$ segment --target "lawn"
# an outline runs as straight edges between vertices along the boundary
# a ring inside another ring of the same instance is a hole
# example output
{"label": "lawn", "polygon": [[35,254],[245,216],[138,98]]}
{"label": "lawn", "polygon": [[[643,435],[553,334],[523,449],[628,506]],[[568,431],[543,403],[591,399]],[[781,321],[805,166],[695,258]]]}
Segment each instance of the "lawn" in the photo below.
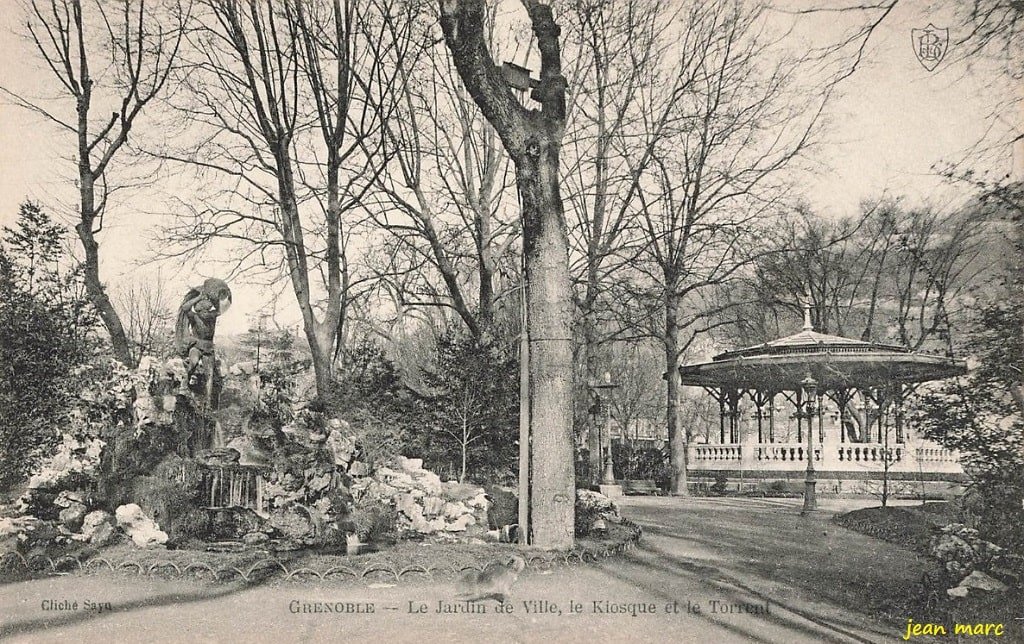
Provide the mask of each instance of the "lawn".
{"label": "lawn", "polygon": [[[916,622],[943,624],[953,633],[952,624],[999,623],[1016,626],[1024,616],[1024,592],[1018,588],[1002,594],[990,594],[973,591],[969,597],[962,599],[950,598],[943,587],[936,587],[931,579],[940,580],[938,560],[933,560],[932,574],[922,579],[920,591],[908,598],[907,612]],[[863,509],[836,516],[832,522],[845,528],[892,543],[929,559],[929,541],[939,528],[957,521],[956,506],[948,502],[936,502],[920,506],[880,507]],[[950,640],[957,641],[951,635]]]}
{"label": "lawn", "polygon": [[919,506],[878,507],[861,509],[835,516],[834,522],[843,527],[896,544],[926,555],[928,551],[928,543],[935,530],[956,521],[956,511],[954,505],[948,502],[932,502]]}

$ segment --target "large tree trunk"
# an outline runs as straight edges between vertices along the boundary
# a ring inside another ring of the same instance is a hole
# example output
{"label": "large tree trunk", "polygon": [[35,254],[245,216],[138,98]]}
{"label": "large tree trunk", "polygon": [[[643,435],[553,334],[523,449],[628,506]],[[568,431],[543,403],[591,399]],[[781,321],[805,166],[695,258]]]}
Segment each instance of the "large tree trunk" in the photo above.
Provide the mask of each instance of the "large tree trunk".
{"label": "large tree trunk", "polygon": [[93,228],[96,217],[95,204],[95,186],[92,171],[88,166],[88,158],[86,155],[84,166],[80,167],[79,177],[80,185],[80,219],[75,228],[84,250],[83,274],[87,294],[109,335],[113,354],[116,359],[128,367],[134,367],[135,363],[127,336],[121,320],[110,299],[100,278],[99,269],[99,246]]}
{"label": "large tree trunk", "polygon": [[278,194],[280,205],[283,236],[286,242],[285,251],[291,283],[303,321],[303,329],[311,354],[318,396],[325,396],[329,391],[332,380],[333,352],[333,339],[337,329],[337,320],[332,325],[318,322],[311,300],[308,257],[303,238],[302,222],[299,216],[291,166],[292,162],[287,150],[287,142],[279,147],[275,156],[278,164]]}
{"label": "large tree trunk", "polygon": [[551,140],[539,143],[539,153],[535,158],[527,155],[517,161],[517,178],[522,198],[530,354],[530,401],[532,438],[532,513],[535,544],[550,548],[564,549],[573,547],[575,486],[572,426],[572,365],[570,291],[566,226],[558,182],[559,144]]}
{"label": "large tree trunk", "polygon": [[529,348],[529,394],[531,443],[531,482],[530,505],[534,546],[555,549],[570,549],[574,544],[575,487],[572,426],[572,397],[573,369],[571,339],[571,293],[568,268],[568,246],[563,207],[559,191],[559,149],[565,121],[565,80],[561,73],[559,30],[549,7],[534,0],[525,1],[541,55],[541,80],[531,96],[543,106],[542,110],[526,110],[515,98],[491,56],[484,33],[485,10],[482,0],[440,0],[441,25],[456,68],[474,100],[498,134],[514,162],[522,206],[523,244],[527,298]]}
{"label": "large tree trunk", "polygon": [[681,418],[679,413],[680,395],[680,384],[677,363],[679,355],[678,344],[678,325],[679,297],[669,289],[666,295],[666,323],[664,343],[665,350],[667,387],[666,412],[670,453],[670,464],[671,476],[669,493],[679,495],[688,495],[686,458],[687,444],[685,429],[681,425]]}
{"label": "large tree trunk", "polygon": [[339,185],[339,162],[336,156],[336,152],[332,150],[330,156],[327,180],[327,192],[328,202],[326,214],[326,253],[327,285],[326,308],[321,322],[316,323],[320,365],[313,361],[317,380],[317,391],[321,396],[326,395],[333,381],[335,359],[340,353],[341,338],[340,334],[343,326],[344,304],[348,288],[347,279],[342,266],[341,230],[342,212]]}
{"label": "large tree trunk", "polygon": [[[100,276],[99,244],[96,237],[102,228],[109,195],[125,185],[109,187],[107,172],[119,151],[128,141],[135,119],[162,88],[175,62],[183,30],[166,23],[167,31],[154,34],[147,19],[155,18],[140,2],[102,3],[83,9],[81,0],[41,2],[26,2],[25,34],[63,90],[49,98],[74,98],[76,122],[72,128],[58,112],[50,112],[48,106],[19,98],[14,102],[75,132],[79,199],[75,230],[84,250],[83,277],[87,295],[109,335],[113,356],[127,366],[134,367],[137,360],[121,319],[110,299]],[[103,106],[118,108],[92,122],[97,131],[90,133],[91,93],[103,87]],[[90,68],[98,58],[102,72],[94,78]]]}
{"label": "large tree trunk", "polygon": [[[130,345],[121,320],[105,290],[99,274],[99,247],[95,237],[94,226],[98,215],[102,226],[102,214],[105,204],[101,203],[97,211],[95,188],[96,178],[104,176],[93,168],[91,158],[93,147],[89,142],[89,114],[91,103],[92,82],[83,50],[80,63],[82,90],[76,101],[79,190],[79,219],[76,230],[84,251],[83,273],[87,295],[95,308],[110,337],[112,351],[116,359],[128,367],[135,367]],[[76,2],[76,24],[81,25],[81,9]],[[79,43],[80,47],[84,47],[84,43]]]}

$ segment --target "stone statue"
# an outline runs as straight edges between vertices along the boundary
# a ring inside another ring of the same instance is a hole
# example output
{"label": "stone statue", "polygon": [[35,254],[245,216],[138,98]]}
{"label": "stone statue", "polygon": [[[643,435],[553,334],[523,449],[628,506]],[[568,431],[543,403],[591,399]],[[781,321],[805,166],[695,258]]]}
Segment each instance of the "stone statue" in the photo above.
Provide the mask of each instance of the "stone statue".
{"label": "stone statue", "polygon": [[209,277],[201,286],[189,288],[179,309],[175,331],[175,351],[184,359],[188,378],[187,387],[194,395],[193,405],[186,405],[176,411],[178,425],[184,432],[186,444],[182,446],[182,452],[193,453],[198,449],[205,449],[211,446],[213,419],[208,415],[217,408],[219,378],[214,349],[214,336],[218,316],[226,311],[231,303],[231,291],[225,281]]}
{"label": "stone statue", "polygon": [[191,288],[187,293],[179,310],[175,333],[175,345],[180,356],[185,359],[188,372],[190,389],[199,384],[200,376],[205,376],[206,400],[211,403],[210,392],[215,368],[214,339],[217,317],[228,309],[231,303],[231,290],[223,280],[209,277],[201,286]]}

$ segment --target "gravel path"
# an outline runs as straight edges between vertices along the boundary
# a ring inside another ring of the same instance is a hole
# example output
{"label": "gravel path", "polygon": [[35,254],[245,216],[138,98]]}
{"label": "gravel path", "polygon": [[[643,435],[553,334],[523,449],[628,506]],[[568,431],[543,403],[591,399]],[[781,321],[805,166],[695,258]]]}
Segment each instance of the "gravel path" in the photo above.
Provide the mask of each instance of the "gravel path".
{"label": "gravel path", "polygon": [[75,575],[0,585],[0,637],[25,642],[289,642],[293,641],[450,642],[870,642],[893,641],[904,633],[906,615],[891,615],[887,624],[869,617],[897,604],[921,577],[925,562],[909,551],[834,526],[828,521],[838,504],[809,517],[799,517],[799,499],[715,499],[633,498],[623,501],[624,514],[644,526],[645,536],[638,549],[593,565],[529,572],[521,577],[504,608],[494,601],[479,602],[474,613],[455,600],[451,582],[421,582],[388,587],[358,583],[319,585],[278,581],[256,586],[161,580],[110,574]]}

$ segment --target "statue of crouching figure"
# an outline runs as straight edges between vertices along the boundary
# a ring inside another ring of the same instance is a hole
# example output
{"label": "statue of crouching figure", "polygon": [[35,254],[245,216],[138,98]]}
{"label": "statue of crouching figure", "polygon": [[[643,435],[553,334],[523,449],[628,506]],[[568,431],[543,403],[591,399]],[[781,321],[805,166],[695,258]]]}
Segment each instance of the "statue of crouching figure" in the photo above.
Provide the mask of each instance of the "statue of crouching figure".
{"label": "statue of crouching figure", "polygon": [[218,376],[214,345],[214,335],[218,316],[226,311],[231,303],[231,291],[225,281],[210,277],[200,286],[189,289],[179,309],[175,332],[175,345],[178,355],[184,359],[188,377],[188,389],[194,393],[197,401],[201,400],[207,411],[211,411],[217,407],[216,383]]}

